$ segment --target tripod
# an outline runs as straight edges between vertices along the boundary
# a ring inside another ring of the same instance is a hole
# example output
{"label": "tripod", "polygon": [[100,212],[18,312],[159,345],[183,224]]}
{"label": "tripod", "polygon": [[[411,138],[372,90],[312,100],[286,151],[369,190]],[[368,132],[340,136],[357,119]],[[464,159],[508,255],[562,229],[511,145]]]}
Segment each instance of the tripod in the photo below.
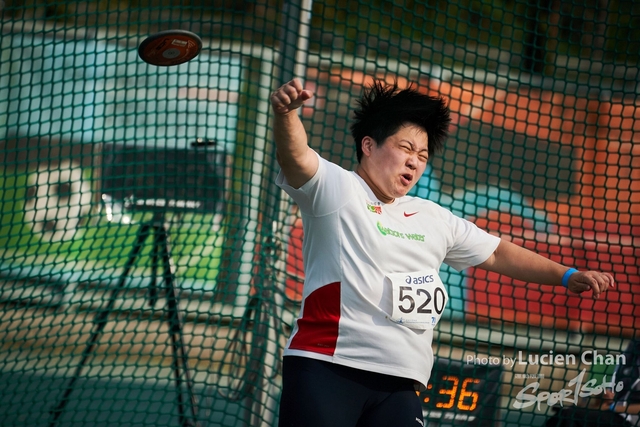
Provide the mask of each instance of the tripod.
{"label": "tripod", "polygon": [[[167,301],[167,322],[169,323],[173,357],[172,366],[177,394],[177,402],[180,427],[198,426],[197,417],[197,403],[193,390],[185,352],[182,331],[182,324],[178,307],[178,300],[174,283],[175,279],[171,262],[168,231],[165,227],[164,212],[155,212],[153,218],[150,222],[141,225],[136,237],[136,241],[130,253],[117,285],[112,291],[107,304],[94,319],[94,330],[82,354],[82,358],[56,407],[51,412],[50,427],[55,427],[68,402],[75,384],[82,372],[84,366],[91,355],[113,309],[118,292],[123,288],[127,278],[140,253],[143,246],[148,237],[153,234],[153,246],[151,255],[152,265],[152,271],[149,294],[150,306],[154,307],[158,299],[157,274],[160,259],[162,259],[162,273]],[[190,401],[191,417],[186,414],[185,401],[182,390],[183,380],[186,384],[188,396]]]}

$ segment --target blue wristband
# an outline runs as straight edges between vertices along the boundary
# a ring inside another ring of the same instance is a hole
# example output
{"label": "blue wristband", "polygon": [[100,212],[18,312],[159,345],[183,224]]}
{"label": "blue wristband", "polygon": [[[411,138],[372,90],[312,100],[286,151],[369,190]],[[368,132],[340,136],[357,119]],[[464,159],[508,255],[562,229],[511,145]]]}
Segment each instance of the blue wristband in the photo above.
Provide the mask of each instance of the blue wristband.
{"label": "blue wristband", "polygon": [[565,272],[562,278],[562,286],[566,288],[568,286],[568,282],[571,275],[578,272],[578,270],[574,268],[571,268]]}

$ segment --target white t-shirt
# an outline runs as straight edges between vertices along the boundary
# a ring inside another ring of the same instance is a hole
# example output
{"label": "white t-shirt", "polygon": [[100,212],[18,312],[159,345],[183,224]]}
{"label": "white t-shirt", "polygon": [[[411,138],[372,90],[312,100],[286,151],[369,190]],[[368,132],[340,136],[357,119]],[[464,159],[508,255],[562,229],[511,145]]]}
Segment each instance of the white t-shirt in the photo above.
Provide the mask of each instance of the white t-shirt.
{"label": "white t-shirt", "polygon": [[[414,273],[420,277],[430,277],[439,270],[443,262],[458,270],[477,265],[487,260],[497,247],[500,239],[481,230],[472,223],[456,216],[433,202],[409,196],[399,198],[390,204],[381,203],[359,176],[319,157],[319,167],[315,176],[297,190],[288,185],[281,171],[276,183],[294,199],[301,211],[304,231],[303,252],[305,275],[302,306],[284,354],[314,358],[368,371],[413,379],[426,386],[433,366],[432,327],[417,329],[392,320],[400,308],[413,317],[420,308],[434,314],[434,306],[441,313],[442,295],[427,289],[421,293],[414,288],[397,291],[404,274]],[[427,318],[436,323],[438,319],[428,314]]]}

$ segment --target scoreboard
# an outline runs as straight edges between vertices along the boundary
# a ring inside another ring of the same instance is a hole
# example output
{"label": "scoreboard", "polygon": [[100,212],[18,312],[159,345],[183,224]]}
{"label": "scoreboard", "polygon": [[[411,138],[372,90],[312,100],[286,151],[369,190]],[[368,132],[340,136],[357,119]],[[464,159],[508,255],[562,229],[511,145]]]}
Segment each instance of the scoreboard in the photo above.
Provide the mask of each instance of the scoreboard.
{"label": "scoreboard", "polygon": [[466,364],[460,361],[437,357],[431,377],[426,390],[418,392],[422,403],[425,425],[431,427],[440,426],[444,427],[461,425],[477,427],[494,427],[499,415],[499,403],[502,369],[501,365]]}

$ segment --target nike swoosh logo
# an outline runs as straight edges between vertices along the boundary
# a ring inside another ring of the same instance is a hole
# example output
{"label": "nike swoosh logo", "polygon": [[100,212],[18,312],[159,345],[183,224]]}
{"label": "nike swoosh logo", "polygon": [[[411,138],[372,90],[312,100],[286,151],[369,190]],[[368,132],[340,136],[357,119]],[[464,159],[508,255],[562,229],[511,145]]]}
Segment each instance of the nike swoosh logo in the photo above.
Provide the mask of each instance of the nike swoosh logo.
{"label": "nike swoosh logo", "polygon": [[406,217],[410,217],[418,213],[419,212],[408,213],[404,212],[404,216]]}

